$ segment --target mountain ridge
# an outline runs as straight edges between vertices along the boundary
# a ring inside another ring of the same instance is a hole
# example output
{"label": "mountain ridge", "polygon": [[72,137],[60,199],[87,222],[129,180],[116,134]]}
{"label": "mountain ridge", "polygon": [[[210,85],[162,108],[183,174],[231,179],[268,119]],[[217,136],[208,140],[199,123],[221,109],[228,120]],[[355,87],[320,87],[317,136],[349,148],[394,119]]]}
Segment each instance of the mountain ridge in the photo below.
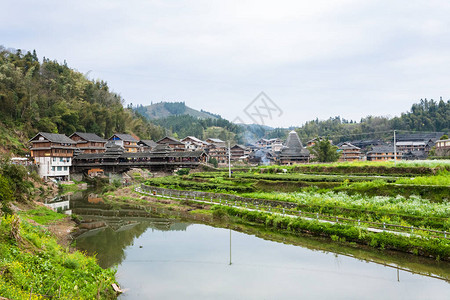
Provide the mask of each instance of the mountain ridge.
{"label": "mountain ridge", "polygon": [[150,120],[153,120],[165,118],[173,116],[185,115],[189,115],[201,119],[223,119],[220,115],[215,114],[201,110],[200,111],[187,106],[186,106],[185,102],[174,102],[162,101],[157,103],[153,103],[147,106],[139,105],[133,108],[137,112],[145,117]]}

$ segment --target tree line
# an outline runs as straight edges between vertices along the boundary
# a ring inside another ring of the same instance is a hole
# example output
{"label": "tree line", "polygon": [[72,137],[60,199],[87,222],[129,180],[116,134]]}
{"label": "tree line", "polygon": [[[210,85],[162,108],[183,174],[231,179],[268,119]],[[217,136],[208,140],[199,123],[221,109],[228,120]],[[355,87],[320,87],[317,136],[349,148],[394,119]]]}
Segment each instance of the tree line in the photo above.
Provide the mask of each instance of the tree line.
{"label": "tree line", "polygon": [[164,135],[165,131],[162,127],[151,123],[131,109],[124,108],[121,96],[111,91],[107,83],[101,80],[90,80],[83,74],[67,66],[66,62],[62,63],[45,58],[40,62],[35,51],[24,53],[20,50],[10,50],[0,47],[0,121],[7,127],[23,131],[26,136],[31,136],[39,131],[70,134],[76,131],[92,132],[106,138],[117,132],[133,133],[144,139],[146,138],[159,139]]}

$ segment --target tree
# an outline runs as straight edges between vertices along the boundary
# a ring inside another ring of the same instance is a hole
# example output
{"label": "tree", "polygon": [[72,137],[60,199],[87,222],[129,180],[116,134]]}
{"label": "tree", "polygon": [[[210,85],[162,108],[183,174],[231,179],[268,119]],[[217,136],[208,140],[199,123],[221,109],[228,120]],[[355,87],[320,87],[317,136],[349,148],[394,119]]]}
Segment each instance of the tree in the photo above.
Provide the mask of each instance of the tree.
{"label": "tree", "polygon": [[15,199],[11,188],[11,185],[8,179],[0,174],[0,212],[2,212],[6,214],[11,214],[12,212],[9,206],[9,202]]}
{"label": "tree", "polygon": [[448,139],[448,135],[444,134],[440,139],[440,140],[444,140]]}
{"label": "tree", "polygon": [[312,153],[316,156],[316,160],[320,162],[333,162],[337,161],[340,155],[341,154],[337,152],[338,148],[337,146],[332,145],[328,139],[319,139],[311,148]]}
{"label": "tree", "polygon": [[218,162],[216,158],[210,158],[208,162],[213,165],[217,168],[218,166]]}

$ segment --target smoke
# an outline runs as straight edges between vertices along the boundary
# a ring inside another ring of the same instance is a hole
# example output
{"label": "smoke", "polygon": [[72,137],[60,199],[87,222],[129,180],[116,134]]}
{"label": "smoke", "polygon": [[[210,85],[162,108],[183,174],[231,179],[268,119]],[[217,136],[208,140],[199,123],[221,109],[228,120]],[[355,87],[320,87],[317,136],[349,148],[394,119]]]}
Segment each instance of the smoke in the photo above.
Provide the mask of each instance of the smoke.
{"label": "smoke", "polygon": [[260,164],[264,165],[268,165],[270,164],[270,160],[271,159],[267,158],[267,152],[261,149],[259,149],[254,153],[254,157],[259,159]]}

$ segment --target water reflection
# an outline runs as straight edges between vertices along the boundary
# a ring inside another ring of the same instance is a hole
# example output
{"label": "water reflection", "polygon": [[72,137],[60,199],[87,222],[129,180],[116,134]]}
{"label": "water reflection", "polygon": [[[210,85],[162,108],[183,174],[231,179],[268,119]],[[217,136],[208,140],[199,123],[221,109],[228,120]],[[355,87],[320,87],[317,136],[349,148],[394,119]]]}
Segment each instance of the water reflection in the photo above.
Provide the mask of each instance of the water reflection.
{"label": "water reflection", "polygon": [[[91,250],[95,248],[103,259],[115,259],[120,256],[117,276],[122,288],[130,289],[120,299],[296,299],[301,297],[307,299],[377,299],[381,298],[418,299],[447,299],[449,288],[448,282],[386,267],[380,264],[368,263],[335,253],[316,251],[301,247],[265,240],[244,233],[232,231],[233,262],[229,265],[230,230],[199,224],[173,223],[175,230],[154,227],[151,223],[141,223],[128,230],[130,234],[124,236],[122,232],[103,231],[100,236],[88,238],[78,242],[78,246],[91,245]],[[124,250],[117,253],[111,240],[116,240],[116,247]]]}
{"label": "water reflection", "polygon": [[[75,213],[80,214],[91,224],[99,227],[88,230],[77,239],[77,247],[91,254],[96,253],[101,266],[106,267],[117,265],[117,274],[121,287],[130,289],[121,299],[158,299],[162,298],[205,299],[279,299],[302,298],[311,299],[345,299],[352,298],[375,299],[383,298],[416,299],[446,299],[449,291],[449,263],[437,262],[410,255],[389,256],[384,252],[345,247],[341,245],[307,237],[286,235],[266,231],[262,228],[240,227],[241,232],[171,219],[155,217],[147,212],[136,212],[136,208],[127,208],[112,213],[110,206],[86,194],[73,196],[70,206]],[[422,275],[412,273],[419,271]]]}
{"label": "water reflection", "polygon": [[70,208],[70,205],[71,195],[66,195],[64,196],[58,196],[54,198],[50,199],[46,199],[44,203],[46,206],[58,212],[63,213],[70,215],[72,214],[72,212]]}

